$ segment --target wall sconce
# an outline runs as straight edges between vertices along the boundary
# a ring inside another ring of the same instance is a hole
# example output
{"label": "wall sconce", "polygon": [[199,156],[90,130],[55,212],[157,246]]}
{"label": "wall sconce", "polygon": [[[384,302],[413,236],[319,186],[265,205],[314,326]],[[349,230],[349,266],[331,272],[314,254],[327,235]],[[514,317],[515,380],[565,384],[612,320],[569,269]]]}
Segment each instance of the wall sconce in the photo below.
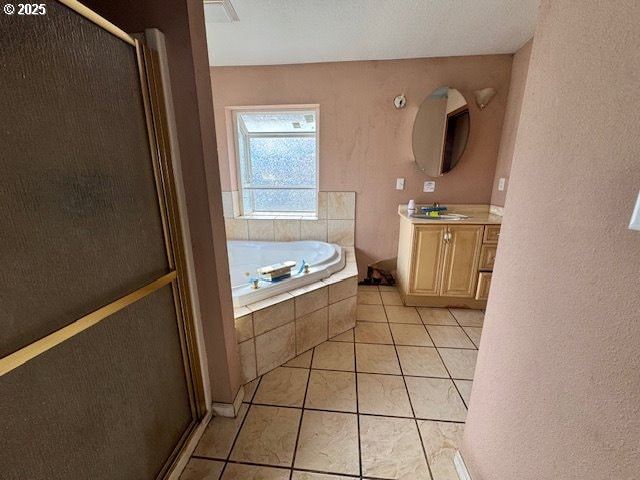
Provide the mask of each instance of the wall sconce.
{"label": "wall sconce", "polygon": [[486,107],[496,93],[496,89],[489,87],[473,92],[476,99],[476,102],[479,108],[482,110]]}
{"label": "wall sconce", "polygon": [[406,105],[406,99],[403,93],[402,95],[398,95],[394,100],[394,104],[397,109],[401,109],[405,107]]}

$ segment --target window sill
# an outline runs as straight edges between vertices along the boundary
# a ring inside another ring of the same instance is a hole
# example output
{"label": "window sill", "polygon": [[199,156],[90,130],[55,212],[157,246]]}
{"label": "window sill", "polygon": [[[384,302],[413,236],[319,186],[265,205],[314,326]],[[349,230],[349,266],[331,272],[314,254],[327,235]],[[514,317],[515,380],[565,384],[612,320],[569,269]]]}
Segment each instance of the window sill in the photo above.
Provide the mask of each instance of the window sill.
{"label": "window sill", "polygon": [[317,214],[285,214],[282,213],[278,214],[272,214],[274,215],[266,214],[243,215],[234,218],[244,220],[319,220]]}

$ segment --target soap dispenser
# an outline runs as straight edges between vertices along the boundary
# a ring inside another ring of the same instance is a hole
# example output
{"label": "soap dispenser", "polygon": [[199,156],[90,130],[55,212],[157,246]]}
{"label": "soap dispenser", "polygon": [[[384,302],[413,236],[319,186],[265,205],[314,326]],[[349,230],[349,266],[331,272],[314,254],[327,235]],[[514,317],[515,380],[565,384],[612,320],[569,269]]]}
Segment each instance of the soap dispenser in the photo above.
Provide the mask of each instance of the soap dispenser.
{"label": "soap dispenser", "polygon": [[408,216],[413,216],[413,215],[415,211],[415,203],[413,199],[410,199],[407,206],[407,210]]}

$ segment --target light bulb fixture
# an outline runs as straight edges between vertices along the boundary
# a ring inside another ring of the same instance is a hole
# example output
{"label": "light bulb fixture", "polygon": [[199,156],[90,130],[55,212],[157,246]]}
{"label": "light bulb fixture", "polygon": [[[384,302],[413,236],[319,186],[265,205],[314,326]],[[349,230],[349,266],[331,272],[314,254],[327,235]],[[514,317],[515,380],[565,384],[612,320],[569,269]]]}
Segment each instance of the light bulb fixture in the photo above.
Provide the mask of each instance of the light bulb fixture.
{"label": "light bulb fixture", "polygon": [[496,93],[496,89],[489,87],[479,90],[473,92],[476,99],[476,103],[482,111],[488,104]]}
{"label": "light bulb fixture", "polygon": [[402,94],[395,97],[394,102],[394,104],[397,109],[401,109],[405,107],[406,105],[406,99],[404,95]]}

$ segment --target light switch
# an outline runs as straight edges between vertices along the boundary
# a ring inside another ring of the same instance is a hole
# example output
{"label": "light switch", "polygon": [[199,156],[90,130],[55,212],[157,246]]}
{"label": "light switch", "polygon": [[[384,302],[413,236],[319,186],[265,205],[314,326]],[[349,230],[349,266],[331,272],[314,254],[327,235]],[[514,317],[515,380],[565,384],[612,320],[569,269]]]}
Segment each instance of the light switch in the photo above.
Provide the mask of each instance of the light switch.
{"label": "light switch", "polygon": [[424,182],[423,192],[434,192],[435,190],[435,181],[426,181],[428,182]]}
{"label": "light switch", "polygon": [[396,190],[403,190],[404,188],[404,178],[397,178],[396,183]]}
{"label": "light switch", "polygon": [[629,226],[629,229],[636,230],[640,231],[640,192],[639,192],[631,219]]}
{"label": "light switch", "polygon": [[498,186],[498,190],[500,191],[504,191],[505,187],[506,178],[502,177],[500,178],[499,179]]}

